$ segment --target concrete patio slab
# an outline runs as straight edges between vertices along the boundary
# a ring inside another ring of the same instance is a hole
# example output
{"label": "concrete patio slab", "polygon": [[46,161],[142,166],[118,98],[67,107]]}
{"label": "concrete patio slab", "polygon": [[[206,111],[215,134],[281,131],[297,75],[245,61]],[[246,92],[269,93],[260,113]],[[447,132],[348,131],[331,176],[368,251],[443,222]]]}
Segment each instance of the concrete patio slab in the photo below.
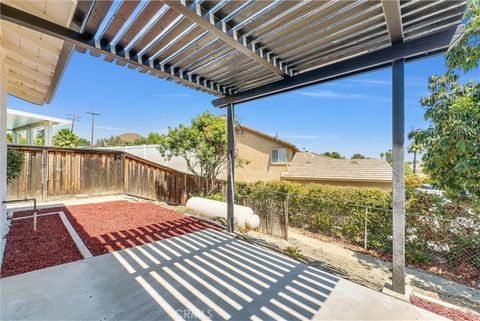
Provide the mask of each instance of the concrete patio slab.
{"label": "concrete patio slab", "polygon": [[58,266],[6,278],[0,281],[1,299],[1,320],[171,320],[193,320],[319,320],[324,319],[349,320],[447,320],[441,317],[407,303],[387,296],[263,248],[247,243],[220,232],[208,229],[116,252]]}

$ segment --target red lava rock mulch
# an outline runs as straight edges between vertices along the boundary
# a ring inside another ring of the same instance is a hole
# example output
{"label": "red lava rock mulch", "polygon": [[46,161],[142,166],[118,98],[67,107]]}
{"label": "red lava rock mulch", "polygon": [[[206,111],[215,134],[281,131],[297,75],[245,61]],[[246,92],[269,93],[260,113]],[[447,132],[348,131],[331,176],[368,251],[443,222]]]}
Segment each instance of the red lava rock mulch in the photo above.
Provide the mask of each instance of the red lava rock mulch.
{"label": "red lava rock mulch", "polygon": [[480,315],[468,312],[466,312],[456,309],[450,308],[421,299],[417,297],[411,297],[411,303],[417,306],[429,311],[445,317],[450,319],[454,321],[480,321]]}
{"label": "red lava rock mulch", "polygon": [[58,214],[43,216],[37,218],[37,231],[33,231],[33,219],[30,218],[13,221],[7,236],[7,240],[0,277],[5,277],[75,261],[83,258],[62,222]]}
{"label": "red lava rock mulch", "polygon": [[[208,228],[220,229],[215,226],[166,208],[151,203],[141,202],[116,201],[110,202],[44,209],[38,211],[39,214],[63,211],[78,234],[93,255],[98,255],[152,242],[159,240]],[[8,235],[1,275],[4,277],[70,262],[83,258],[58,215],[38,216],[37,233],[33,233],[33,219],[14,220]],[[14,213],[15,218],[33,215],[33,210]]]}
{"label": "red lava rock mulch", "polygon": [[115,201],[102,203],[73,206],[69,206],[64,211],[69,220],[92,254],[98,255],[144,244],[171,237],[209,228],[218,228],[202,221],[152,203],[142,202]]}

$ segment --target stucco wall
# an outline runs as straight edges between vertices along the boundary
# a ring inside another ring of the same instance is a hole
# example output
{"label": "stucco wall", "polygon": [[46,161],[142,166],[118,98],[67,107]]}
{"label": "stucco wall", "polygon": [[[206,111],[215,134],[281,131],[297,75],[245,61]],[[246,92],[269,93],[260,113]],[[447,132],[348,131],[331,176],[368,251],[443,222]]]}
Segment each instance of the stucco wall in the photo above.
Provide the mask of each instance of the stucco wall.
{"label": "stucco wall", "polygon": [[[253,182],[258,181],[265,181],[280,180],[281,173],[287,171],[287,164],[271,164],[271,150],[274,148],[287,148],[287,158],[290,163],[293,156],[293,150],[282,144],[266,138],[249,131],[245,129],[245,135],[235,135],[235,145],[238,157],[249,162],[245,165],[244,163],[243,168],[237,167],[235,169],[235,181]],[[224,171],[223,176],[226,180],[226,171]]]}
{"label": "stucco wall", "polygon": [[377,188],[388,191],[392,189],[392,182],[369,182],[347,181],[338,181],[316,180],[305,180],[289,179],[283,178],[282,180],[288,181],[296,183],[305,184],[311,183],[328,185],[341,186],[364,187],[372,187]]}

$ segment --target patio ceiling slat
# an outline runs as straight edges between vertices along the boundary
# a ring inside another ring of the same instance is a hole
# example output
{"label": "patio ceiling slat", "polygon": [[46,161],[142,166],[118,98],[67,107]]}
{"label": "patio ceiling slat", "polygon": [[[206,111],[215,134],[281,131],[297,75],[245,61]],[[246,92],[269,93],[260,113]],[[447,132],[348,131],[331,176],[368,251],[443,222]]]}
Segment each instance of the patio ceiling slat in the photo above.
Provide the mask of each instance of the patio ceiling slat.
{"label": "patio ceiling slat", "polygon": [[153,58],[157,53],[159,51],[163,49],[168,45],[171,45],[171,43],[175,38],[179,36],[193,26],[192,22],[184,18],[183,18],[170,29],[157,41],[150,47],[148,49],[145,54]]}
{"label": "patio ceiling slat", "polygon": [[401,58],[408,60],[426,56],[426,52],[433,54],[440,51],[444,51],[459,34],[462,30],[456,26],[453,26],[448,29],[427,35],[426,36],[370,52],[367,51],[353,58],[347,57],[344,61],[328,64],[324,67],[319,68],[315,66],[310,70],[299,75],[284,79],[262,86],[255,87],[248,90],[217,99],[212,102],[215,107],[223,107],[229,104],[244,102],[264,97],[278,93],[300,88],[307,86],[337,79],[372,70],[377,69],[390,65],[392,61]]}
{"label": "patio ceiling slat", "polygon": [[132,47],[133,51],[139,52],[147,48],[147,47],[152,41],[169,27],[171,23],[175,21],[175,19],[179,18],[179,14],[173,10],[169,8],[150,28],[150,29],[143,34],[134,44]]}
{"label": "patio ceiling slat", "polygon": [[404,38],[403,30],[401,13],[400,4],[400,0],[382,0],[381,2],[389,35],[392,44],[402,42]]}
{"label": "patio ceiling slat", "polygon": [[373,16],[369,15],[360,15],[352,19],[345,19],[331,26],[319,27],[318,30],[313,30],[303,37],[298,37],[298,39],[289,39],[290,41],[280,43],[272,48],[278,55],[282,56],[285,60],[290,59],[298,53],[303,53],[303,56],[309,55],[319,51],[319,46],[326,43],[332,43],[339,42],[345,36],[366,30],[379,29],[386,31],[384,22],[381,13]]}
{"label": "patio ceiling slat", "polygon": [[103,20],[111,6],[113,2],[112,0],[100,0],[95,1],[95,2],[91,13],[87,19],[84,30],[84,34],[91,36],[95,35]]}
{"label": "patio ceiling slat", "polygon": [[121,37],[118,41],[118,45],[124,48],[137,36],[142,29],[153,17],[163,5],[163,4],[158,1],[149,1],[145,6],[139,15],[135,19]]}
{"label": "patio ceiling slat", "polygon": [[164,1],[172,8],[182,14],[191,21],[196,23],[207,31],[213,34],[230,46],[273,72],[279,75],[285,76],[289,71],[279,69],[278,67],[271,63],[266,59],[254,48],[248,43],[244,43],[237,40],[239,37],[234,34],[232,30],[228,28],[224,23],[223,25],[220,18],[215,22],[215,18],[210,18],[208,11],[206,11],[200,6],[198,6],[194,3],[184,5],[176,1]]}
{"label": "patio ceiling slat", "polygon": [[104,54],[107,60],[146,73],[218,95],[231,95],[273,82],[278,82],[279,77],[287,78],[333,64],[388,47],[393,43],[422,38],[460,23],[466,0],[412,1],[369,1],[365,0],[349,1],[334,0],[324,1],[294,1],[280,0],[258,1],[234,1],[226,0],[210,1],[125,0],[115,5],[114,11],[110,1],[79,1],[79,10],[88,16],[82,32],[91,37],[95,35],[102,38],[72,42],[78,46],[90,49],[94,55]]}
{"label": "patio ceiling slat", "polygon": [[124,0],[120,5],[112,17],[109,23],[102,36],[102,40],[109,43],[114,39],[116,35],[124,25],[130,17],[136,8],[140,4],[140,0]]}

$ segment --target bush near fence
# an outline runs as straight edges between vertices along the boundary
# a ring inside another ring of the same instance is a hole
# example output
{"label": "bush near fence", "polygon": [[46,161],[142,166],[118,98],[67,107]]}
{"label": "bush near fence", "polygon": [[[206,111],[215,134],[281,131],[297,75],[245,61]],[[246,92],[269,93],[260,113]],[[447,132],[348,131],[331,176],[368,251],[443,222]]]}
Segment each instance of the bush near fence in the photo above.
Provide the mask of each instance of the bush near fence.
{"label": "bush near fence", "polygon": [[[327,236],[374,251],[389,257],[392,251],[392,214],[391,209],[392,193],[373,188],[342,187],[314,184],[303,185],[281,181],[277,182],[238,183],[235,190],[237,199],[242,200],[247,199],[251,204],[255,202],[277,204],[278,215],[283,215],[282,204],[287,204],[288,210],[289,225]],[[415,188],[426,180],[414,178],[407,180],[406,257],[409,264],[440,274],[468,285],[476,287],[480,287],[480,207],[477,202],[464,198],[454,197],[445,198],[416,192]]]}

